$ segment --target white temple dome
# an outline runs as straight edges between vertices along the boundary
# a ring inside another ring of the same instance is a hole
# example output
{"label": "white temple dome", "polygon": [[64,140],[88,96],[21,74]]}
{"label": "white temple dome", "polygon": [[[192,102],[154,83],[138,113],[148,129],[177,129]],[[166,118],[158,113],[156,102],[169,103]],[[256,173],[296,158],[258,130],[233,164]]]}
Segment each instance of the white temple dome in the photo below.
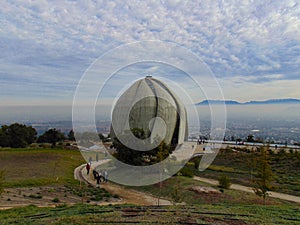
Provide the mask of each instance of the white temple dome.
{"label": "white temple dome", "polygon": [[114,138],[124,131],[136,128],[142,129],[148,138],[149,137],[153,140],[158,133],[164,133],[164,142],[167,144],[181,144],[186,141],[188,136],[187,115],[185,107],[177,95],[172,91],[162,82],[150,76],[146,76],[146,77],[137,81],[124,92],[117,101],[113,109],[112,120],[111,137]]}

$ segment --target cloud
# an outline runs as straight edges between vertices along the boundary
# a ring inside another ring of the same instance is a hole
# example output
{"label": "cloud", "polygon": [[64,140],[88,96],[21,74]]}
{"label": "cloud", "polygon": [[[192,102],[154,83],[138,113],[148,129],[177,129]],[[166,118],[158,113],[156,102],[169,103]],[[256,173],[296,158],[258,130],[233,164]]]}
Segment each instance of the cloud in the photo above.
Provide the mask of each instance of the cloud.
{"label": "cloud", "polygon": [[[249,1],[188,1],[171,1],[167,0],[157,1],[108,1],[78,0],[32,1],[2,0],[0,10],[1,20],[0,32],[1,62],[0,67],[1,95],[9,97],[7,86],[15,87],[16,83],[22,83],[30,88],[27,93],[33,95],[37,93],[29,90],[35,86],[42,90],[55,89],[58,97],[65,94],[65,90],[70,90],[69,94],[73,93],[80,78],[88,64],[107,51],[124,43],[145,40],[159,40],[175,42],[192,51],[206,63],[220,80],[235,82],[252,82],[263,83],[281,80],[298,80],[300,65],[300,6],[298,2],[293,0],[283,1],[279,0]],[[50,96],[55,96],[55,91],[46,91]],[[271,75],[281,74],[280,79]],[[67,88],[61,88],[64,84]]]}
{"label": "cloud", "polygon": [[244,80],[243,80],[242,76],[241,78],[235,77],[233,82],[230,80],[224,80],[220,81],[221,87],[223,91],[225,99],[229,99],[238,100],[244,102],[255,99],[262,100],[270,99],[293,98],[299,98],[300,94],[299,88],[300,82],[299,80],[285,80],[279,79],[269,80],[265,82],[253,82],[253,80],[249,82]]}

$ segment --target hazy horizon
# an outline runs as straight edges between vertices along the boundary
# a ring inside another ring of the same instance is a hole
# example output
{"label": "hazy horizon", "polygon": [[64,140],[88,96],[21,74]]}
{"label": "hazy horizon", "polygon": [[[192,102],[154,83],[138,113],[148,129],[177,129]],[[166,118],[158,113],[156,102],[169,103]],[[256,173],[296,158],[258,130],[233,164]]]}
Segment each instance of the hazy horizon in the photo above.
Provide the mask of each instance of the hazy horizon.
{"label": "hazy horizon", "polygon": [[[67,121],[72,121],[72,105],[63,106],[9,106],[1,107],[0,123],[4,124],[8,122],[19,122],[23,123],[30,122],[36,122]],[[254,118],[258,120],[260,119],[293,120],[300,121],[299,112],[300,108],[300,104],[264,104],[260,105],[226,105],[228,119],[241,118]],[[110,113],[108,108],[103,107],[99,108],[99,106],[96,110],[96,119],[101,120],[111,120],[106,116]],[[196,106],[201,119],[209,119],[210,115],[210,111],[209,106],[202,105],[200,106]]]}
{"label": "hazy horizon", "polygon": [[[227,116],[225,137],[230,139],[232,136],[245,137],[251,133],[260,138],[267,139],[276,140],[283,143],[287,140],[292,141],[299,142],[300,132],[300,119],[299,114],[300,108],[300,104],[269,104],[267,105],[228,105],[226,112]],[[6,107],[6,110],[2,110],[0,118],[0,125],[8,125],[16,122],[28,125],[31,125],[37,129],[39,135],[51,128],[56,128],[67,134],[72,128],[72,106],[47,107],[39,106],[26,108],[24,107]],[[211,131],[211,113],[208,105],[196,106],[200,118],[188,117],[189,136],[198,136],[199,132],[203,135],[209,135]],[[102,133],[109,133],[110,129],[110,116],[109,109],[101,109],[107,112],[97,111],[95,119],[98,131]],[[85,127],[86,131],[91,131],[91,127]]]}

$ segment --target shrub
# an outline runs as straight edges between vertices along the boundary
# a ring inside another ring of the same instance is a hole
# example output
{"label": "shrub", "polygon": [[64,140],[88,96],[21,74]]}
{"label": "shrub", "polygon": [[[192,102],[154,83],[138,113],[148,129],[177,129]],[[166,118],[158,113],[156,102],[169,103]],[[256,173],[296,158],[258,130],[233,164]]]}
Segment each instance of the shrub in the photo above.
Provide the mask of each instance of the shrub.
{"label": "shrub", "polygon": [[194,165],[193,165],[196,170],[197,168],[198,170],[201,159],[200,157],[196,157],[192,159],[191,162],[193,162]]}
{"label": "shrub", "polygon": [[219,186],[220,188],[229,189],[231,185],[231,181],[229,177],[226,175],[222,175],[218,178]]}
{"label": "shrub", "polygon": [[194,176],[193,172],[190,167],[186,166],[185,166],[180,170],[180,174],[183,176],[189,177],[193,177]]}
{"label": "shrub", "polygon": [[41,199],[42,197],[40,194],[36,195],[30,194],[28,197],[35,199]]}
{"label": "shrub", "polygon": [[179,192],[179,187],[177,186],[176,185],[171,194],[173,202],[176,203],[178,203],[182,201],[182,198]]}
{"label": "shrub", "polygon": [[55,198],[51,201],[55,203],[57,203],[61,201],[57,198]]}

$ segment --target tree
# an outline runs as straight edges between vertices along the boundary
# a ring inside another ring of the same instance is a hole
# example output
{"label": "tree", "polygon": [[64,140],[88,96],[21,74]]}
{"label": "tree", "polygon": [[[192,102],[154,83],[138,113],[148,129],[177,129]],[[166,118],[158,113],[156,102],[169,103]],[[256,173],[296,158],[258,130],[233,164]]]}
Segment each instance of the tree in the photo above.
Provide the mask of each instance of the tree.
{"label": "tree", "polygon": [[[142,151],[135,150],[131,149],[126,146],[126,142],[124,145],[122,142],[120,142],[118,138],[114,138],[113,143],[113,147],[116,149],[117,153],[117,158],[121,161],[125,163],[127,163],[131,165],[137,165],[135,166],[145,165],[146,163],[146,161],[144,159],[144,152]],[[144,133],[142,129],[134,128],[135,129],[131,129],[131,131],[136,137],[140,139],[144,139]]]}
{"label": "tree", "polygon": [[73,130],[70,130],[67,136],[68,136],[68,140],[73,141],[75,141],[75,135]]}
{"label": "tree", "polygon": [[231,185],[231,181],[229,177],[226,175],[222,175],[218,178],[219,186],[220,188],[229,189]]}
{"label": "tree", "polygon": [[266,204],[266,198],[268,195],[268,191],[272,190],[271,182],[273,179],[273,175],[270,164],[269,154],[268,147],[263,146],[265,147],[262,147],[259,155],[257,159],[255,171],[256,172],[255,177],[253,181],[254,185],[254,190],[257,195],[263,197],[264,201],[264,204]]}
{"label": "tree", "polygon": [[156,157],[155,157],[153,161],[157,163],[160,162],[166,158],[170,155],[171,152],[172,154],[172,150],[170,145],[167,145],[164,141],[160,143],[155,152]]}
{"label": "tree", "polygon": [[39,135],[38,142],[39,143],[51,143],[53,148],[54,147],[55,147],[57,142],[65,140],[65,136],[64,135],[60,130],[56,130],[56,128],[51,128],[53,129],[50,129],[40,136]]}
{"label": "tree", "polygon": [[[151,165],[161,161],[167,157],[168,157],[170,153],[172,153],[173,148],[171,148],[171,146],[166,144],[165,142],[161,142],[157,147],[153,149],[148,151],[144,151],[134,150],[127,147],[125,142],[124,144],[119,141],[118,138],[114,138],[113,141],[113,145],[112,145],[116,150],[117,153],[116,156],[119,160],[125,163],[132,165],[138,166],[147,165]],[[134,128],[130,130],[135,136],[141,140],[143,140],[147,138],[144,131],[142,129],[138,128]],[[126,140],[126,137],[122,139]],[[126,133],[123,135],[127,135]],[[128,140],[130,140],[129,137]]]}
{"label": "tree", "polygon": [[9,137],[7,133],[5,131],[6,128],[2,127],[0,130],[0,146],[4,147],[8,147],[10,146],[10,142]]}
{"label": "tree", "polygon": [[174,204],[181,202],[182,200],[182,196],[180,192],[180,188],[178,183],[177,182],[171,193],[171,198],[172,196],[173,203],[176,203]]}
{"label": "tree", "polygon": [[236,140],[236,144],[240,143],[242,140],[241,138],[237,138]]}
{"label": "tree", "polygon": [[250,134],[247,136],[247,137],[246,141],[249,142],[254,142],[254,135]]}
{"label": "tree", "polygon": [[9,125],[10,126],[5,125],[1,127],[0,136],[0,145],[4,147],[9,147],[20,148],[25,147],[35,141],[37,133],[35,129],[30,126],[28,126],[21,124],[16,123]]}

